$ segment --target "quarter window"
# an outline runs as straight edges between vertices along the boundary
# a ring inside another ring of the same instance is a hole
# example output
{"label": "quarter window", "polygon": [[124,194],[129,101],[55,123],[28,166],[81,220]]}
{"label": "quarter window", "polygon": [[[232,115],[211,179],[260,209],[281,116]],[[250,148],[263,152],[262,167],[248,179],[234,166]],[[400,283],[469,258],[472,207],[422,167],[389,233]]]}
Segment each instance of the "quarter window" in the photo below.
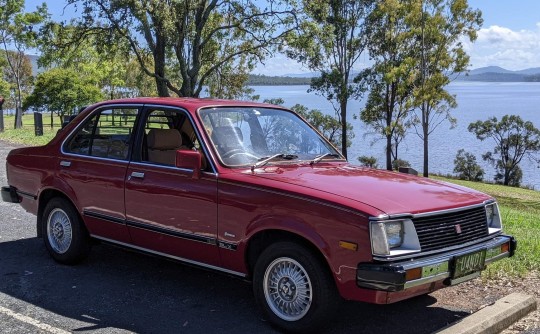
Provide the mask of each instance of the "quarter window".
{"label": "quarter window", "polygon": [[127,160],[134,127],[138,112],[137,108],[111,108],[102,110],[97,113],[87,120],[82,128],[79,128],[67,145],[66,151],[70,153],[121,160]]}

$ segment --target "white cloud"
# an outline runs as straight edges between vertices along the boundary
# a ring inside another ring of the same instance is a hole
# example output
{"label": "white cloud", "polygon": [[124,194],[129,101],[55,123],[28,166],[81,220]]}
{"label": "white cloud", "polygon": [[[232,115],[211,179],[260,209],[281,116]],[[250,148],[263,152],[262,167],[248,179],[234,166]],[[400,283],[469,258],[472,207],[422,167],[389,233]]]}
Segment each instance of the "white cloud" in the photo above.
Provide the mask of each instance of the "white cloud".
{"label": "white cloud", "polygon": [[464,43],[466,50],[470,56],[472,68],[494,65],[502,67],[511,70],[518,70],[533,67],[540,67],[540,23],[536,23],[537,30],[521,30],[517,31],[496,25],[481,29],[478,33],[478,39],[473,43],[468,42]]}

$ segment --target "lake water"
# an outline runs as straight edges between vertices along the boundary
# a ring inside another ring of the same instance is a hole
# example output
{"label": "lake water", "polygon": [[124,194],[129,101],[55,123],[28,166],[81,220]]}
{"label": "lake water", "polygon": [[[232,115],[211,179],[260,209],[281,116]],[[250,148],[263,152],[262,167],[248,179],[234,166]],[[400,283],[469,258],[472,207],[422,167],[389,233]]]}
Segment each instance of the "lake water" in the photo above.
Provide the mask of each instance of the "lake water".
{"label": "lake water", "polygon": [[[478,163],[483,167],[486,173],[484,179],[492,181],[495,172],[494,167],[482,160],[481,155],[486,152],[493,149],[495,143],[488,139],[482,142],[466,129],[469,124],[478,120],[485,120],[489,117],[495,116],[500,120],[503,115],[510,114],[518,115],[525,120],[531,121],[540,129],[540,83],[495,83],[473,82],[452,82],[448,88],[449,92],[456,95],[458,107],[452,111],[457,121],[457,126],[451,130],[448,122],[444,122],[430,135],[430,173],[453,174],[454,160],[458,150],[463,149],[476,155]],[[357,157],[364,155],[377,157],[380,166],[385,166],[384,142],[358,119],[354,119],[353,114],[357,116],[365,101],[350,101],[348,111],[348,120],[354,127],[355,136],[352,146],[348,149],[349,162],[358,164]],[[318,109],[328,114],[335,115],[332,105],[324,98],[311,93],[307,93],[309,86],[254,86],[255,94],[260,95],[260,100],[275,98],[282,98],[285,102],[285,106],[290,107],[298,103],[312,109]],[[399,157],[410,162],[413,168],[422,173],[423,157],[422,142],[412,128],[404,141],[400,146]],[[523,184],[540,191],[540,169],[537,164],[525,158],[520,165],[523,171]]]}

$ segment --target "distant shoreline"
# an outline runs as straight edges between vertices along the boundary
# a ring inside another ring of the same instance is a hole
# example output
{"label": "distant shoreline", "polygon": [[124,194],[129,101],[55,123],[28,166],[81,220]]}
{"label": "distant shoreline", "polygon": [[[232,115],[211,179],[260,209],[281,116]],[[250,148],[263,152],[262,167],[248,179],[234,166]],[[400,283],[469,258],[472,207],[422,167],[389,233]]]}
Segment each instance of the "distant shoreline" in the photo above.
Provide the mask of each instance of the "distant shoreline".
{"label": "distant shoreline", "polygon": [[[472,74],[468,74],[459,75],[454,81],[479,82],[497,82],[501,83],[508,82],[540,82],[540,74],[536,74],[528,75],[526,74],[512,73],[484,72],[486,73]],[[246,85],[251,86],[290,86],[311,85],[311,80],[315,77],[303,77],[281,76],[250,75]]]}

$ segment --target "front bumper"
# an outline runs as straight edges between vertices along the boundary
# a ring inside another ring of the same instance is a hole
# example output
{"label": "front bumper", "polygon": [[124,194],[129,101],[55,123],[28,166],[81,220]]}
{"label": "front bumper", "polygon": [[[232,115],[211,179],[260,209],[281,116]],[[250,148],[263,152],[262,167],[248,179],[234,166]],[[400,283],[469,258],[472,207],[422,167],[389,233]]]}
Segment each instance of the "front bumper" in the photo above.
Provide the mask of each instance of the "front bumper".
{"label": "front bumper", "polygon": [[15,203],[20,203],[21,201],[14,187],[7,186],[3,186],[2,188],[1,186],[1,195],[2,199],[4,202]]}
{"label": "front bumper", "polygon": [[428,257],[393,263],[359,263],[357,270],[357,285],[362,288],[391,292],[396,292],[405,290],[414,287],[439,281],[444,281],[444,285],[453,285],[478,277],[484,268],[475,271],[462,276],[456,276],[456,263],[457,259],[466,255],[485,252],[485,259],[484,264],[491,263],[504,258],[513,256],[517,246],[517,241],[511,236],[500,235],[488,241],[462,249]]}

